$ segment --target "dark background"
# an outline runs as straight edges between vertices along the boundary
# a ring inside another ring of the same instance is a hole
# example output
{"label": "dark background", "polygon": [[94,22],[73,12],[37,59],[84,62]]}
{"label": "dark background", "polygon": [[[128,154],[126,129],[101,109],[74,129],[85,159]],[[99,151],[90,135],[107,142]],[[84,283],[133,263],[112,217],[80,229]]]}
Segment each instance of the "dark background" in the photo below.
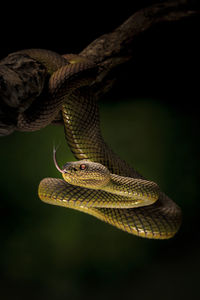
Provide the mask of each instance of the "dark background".
{"label": "dark background", "polygon": [[[123,232],[94,218],[75,211],[45,204],[40,201],[37,195],[38,184],[43,177],[59,177],[52,161],[52,143],[61,143],[58,160],[62,163],[74,159],[65,142],[62,127],[50,126],[38,132],[30,133],[15,133],[0,140],[1,173],[1,187],[0,192],[1,214],[0,283],[2,299],[102,299],[182,299],[198,299],[198,291],[200,260],[199,255],[199,172],[199,109],[198,105],[199,93],[199,16],[177,22],[156,26],[143,35],[135,44],[135,60],[122,69],[116,85],[100,102],[100,110],[103,134],[106,140],[116,152],[146,177],[157,182],[160,186],[183,209],[183,224],[178,234],[172,240],[160,241],[148,240],[136,237]],[[119,25],[134,12],[143,7],[156,1],[138,1],[131,4],[127,1],[113,3],[108,9],[105,2],[93,2],[89,7],[84,3],[54,3],[44,7],[32,2],[2,9],[0,58],[12,52],[25,48],[44,48],[54,50],[60,53],[78,53],[93,40],[102,34],[109,32]]]}

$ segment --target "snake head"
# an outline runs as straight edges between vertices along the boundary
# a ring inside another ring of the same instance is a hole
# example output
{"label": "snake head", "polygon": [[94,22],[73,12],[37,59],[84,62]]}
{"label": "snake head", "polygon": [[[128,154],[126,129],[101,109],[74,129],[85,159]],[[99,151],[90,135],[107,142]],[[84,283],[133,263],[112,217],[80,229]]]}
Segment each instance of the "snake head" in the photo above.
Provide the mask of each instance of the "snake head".
{"label": "snake head", "polygon": [[92,162],[87,160],[82,160],[73,162],[69,162],[64,165],[63,168],[60,168],[57,162],[56,157],[56,150],[54,147],[53,152],[53,157],[54,163],[57,169],[62,175],[65,181],[69,183],[70,184],[79,186],[87,188],[98,189],[105,186],[110,180],[110,172],[106,167],[99,163]]}
{"label": "snake head", "polygon": [[89,161],[85,160],[79,160],[81,161],[70,162],[64,165],[62,171],[62,175],[65,181],[73,185],[81,186],[82,187],[96,189],[100,189],[106,185],[110,180],[110,173],[108,169],[104,166],[102,164]]}

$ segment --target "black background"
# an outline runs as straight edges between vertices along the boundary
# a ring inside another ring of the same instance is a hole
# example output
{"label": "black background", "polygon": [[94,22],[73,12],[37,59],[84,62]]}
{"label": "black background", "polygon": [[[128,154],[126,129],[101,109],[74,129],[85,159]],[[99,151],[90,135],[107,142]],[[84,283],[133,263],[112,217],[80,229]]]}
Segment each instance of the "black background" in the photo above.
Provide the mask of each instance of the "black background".
{"label": "black background", "polygon": [[[133,165],[146,176],[156,181],[183,209],[183,224],[180,231],[173,240],[165,241],[152,241],[133,237],[87,216],[61,208],[43,205],[36,196],[39,180],[48,176],[59,177],[52,163],[52,141],[55,137],[65,143],[62,128],[49,127],[38,133],[17,133],[1,139],[1,235],[2,239],[1,252],[1,292],[3,299],[100,299],[172,299],[198,299],[199,269],[200,265],[199,254],[199,101],[199,16],[175,22],[159,24],[135,41],[135,58],[121,70],[117,83],[101,102],[102,121],[106,138],[116,151],[131,163],[134,156],[135,161]],[[113,30],[137,10],[158,1],[146,1],[139,0],[116,2],[54,2],[43,5],[32,1],[24,3],[8,3],[7,7],[2,6],[0,19],[1,31],[0,57],[24,48],[46,48],[62,53],[78,53],[97,37]],[[60,161],[73,160],[71,156],[60,149]],[[121,131],[119,124],[123,124]]]}

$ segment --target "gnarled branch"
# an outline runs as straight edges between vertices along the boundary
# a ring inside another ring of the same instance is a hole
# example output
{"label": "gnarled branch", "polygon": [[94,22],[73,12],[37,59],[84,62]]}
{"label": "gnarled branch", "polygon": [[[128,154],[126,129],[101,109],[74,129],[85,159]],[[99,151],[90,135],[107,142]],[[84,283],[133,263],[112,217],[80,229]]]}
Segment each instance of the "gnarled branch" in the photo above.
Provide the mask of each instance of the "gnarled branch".
{"label": "gnarled branch", "polygon": [[[95,83],[95,91],[98,97],[110,89],[117,76],[117,68],[121,65],[130,60],[134,59],[134,47],[137,37],[141,35],[156,24],[164,22],[178,21],[186,17],[190,17],[199,13],[199,8],[198,1],[183,0],[177,1],[170,1],[159,3],[143,9],[135,13],[122,24],[112,32],[101,36],[88,45],[80,54],[94,61],[99,67],[99,73]],[[40,63],[22,54],[14,53],[9,55],[0,62],[0,135],[7,135],[16,129],[16,120],[19,112],[26,110],[37,97],[42,94],[45,82],[48,79],[45,68]]]}

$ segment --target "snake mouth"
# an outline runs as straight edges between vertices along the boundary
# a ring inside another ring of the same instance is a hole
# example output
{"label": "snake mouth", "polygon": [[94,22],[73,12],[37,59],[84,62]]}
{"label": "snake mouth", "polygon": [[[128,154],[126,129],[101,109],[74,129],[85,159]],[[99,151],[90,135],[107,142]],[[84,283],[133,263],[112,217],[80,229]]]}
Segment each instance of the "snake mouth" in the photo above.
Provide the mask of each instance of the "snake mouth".
{"label": "snake mouth", "polygon": [[71,172],[70,171],[62,170],[63,175],[64,174],[71,175]]}

